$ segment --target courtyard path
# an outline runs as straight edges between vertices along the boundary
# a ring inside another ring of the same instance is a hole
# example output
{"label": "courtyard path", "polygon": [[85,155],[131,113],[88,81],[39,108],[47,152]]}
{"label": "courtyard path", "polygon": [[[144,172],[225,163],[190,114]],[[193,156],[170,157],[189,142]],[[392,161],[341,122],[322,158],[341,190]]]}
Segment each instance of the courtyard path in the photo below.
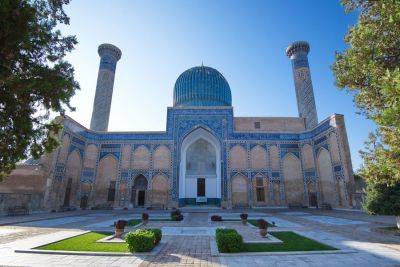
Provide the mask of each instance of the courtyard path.
{"label": "courtyard path", "polygon": [[[208,266],[206,267],[215,266],[220,266],[218,257],[212,257],[211,255],[210,240],[215,238],[208,236],[178,236],[171,235],[162,237],[167,243],[157,256],[146,258],[140,265],[140,267],[171,266],[177,266],[181,267],[188,266],[194,267],[195,266]],[[190,213],[185,219],[184,224],[185,226],[198,227],[203,227],[208,226],[208,218],[201,213]]]}

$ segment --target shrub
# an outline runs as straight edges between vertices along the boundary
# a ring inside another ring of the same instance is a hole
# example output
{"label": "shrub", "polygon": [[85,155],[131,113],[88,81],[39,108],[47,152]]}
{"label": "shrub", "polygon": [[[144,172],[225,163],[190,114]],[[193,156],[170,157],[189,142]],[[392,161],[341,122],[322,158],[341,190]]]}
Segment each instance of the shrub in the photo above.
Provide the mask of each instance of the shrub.
{"label": "shrub", "polygon": [[240,218],[243,220],[247,220],[248,216],[248,214],[242,213],[241,215],[240,213]]}
{"label": "shrub", "polygon": [[154,233],[155,237],[155,244],[157,244],[161,241],[162,237],[162,233],[161,229],[155,228],[151,229],[146,229]]}
{"label": "shrub", "polygon": [[218,215],[213,215],[212,217],[211,215],[211,220],[214,221],[222,221],[222,217]]}
{"label": "shrub", "polygon": [[258,222],[258,225],[259,229],[267,229],[268,225],[268,222],[267,221],[263,219],[260,219],[256,222]]}
{"label": "shrub", "polygon": [[171,216],[172,218],[175,214],[175,216],[181,215],[181,211],[178,209],[174,209],[176,210],[171,211]]}
{"label": "shrub", "polygon": [[142,220],[148,220],[149,218],[149,214],[147,213],[142,213]]}
{"label": "shrub", "polygon": [[117,229],[124,229],[125,227],[128,223],[128,221],[124,220],[119,220],[115,222],[114,223],[114,227]]}
{"label": "shrub", "polygon": [[216,240],[218,248],[220,252],[239,252],[243,250],[243,239],[242,237],[236,230],[232,229],[217,229],[216,232]]}
{"label": "shrub", "polygon": [[172,216],[172,220],[177,221],[182,221],[183,219],[183,215],[181,214],[179,215],[174,215]]}
{"label": "shrub", "polygon": [[182,215],[180,210],[178,209],[171,211],[171,219],[175,221],[182,221],[183,219],[183,215]]}
{"label": "shrub", "polygon": [[152,250],[156,244],[156,242],[155,244],[156,238],[154,232],[149,230],[139,229],[137,230],[126,234],[125,239],[127,243],[129,251],[132,252],[148,252]]}

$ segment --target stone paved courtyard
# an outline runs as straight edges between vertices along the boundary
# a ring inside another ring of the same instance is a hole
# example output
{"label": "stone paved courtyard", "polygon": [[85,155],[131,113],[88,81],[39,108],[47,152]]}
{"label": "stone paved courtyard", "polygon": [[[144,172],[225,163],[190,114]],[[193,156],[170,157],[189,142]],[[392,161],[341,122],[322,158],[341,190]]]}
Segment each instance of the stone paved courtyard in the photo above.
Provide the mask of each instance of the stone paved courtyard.
{"label": "stone paved courtyard", "polygon": [[[358,211],[350,211],[338,210],[326,211],[314,209],[297,210],[281,209],[269,209],[245,210],[249,215],[249,219],[266,218],[269,222],[274,221],[278,227],[270,228],[270,231],[295,231],[305,236],[352,253],[284,255],[253,256],[213,256],[211,245],[215,242],[214,229],[219,227],[234,228],[244,237],[245,241],[260,241],[257,228],[244,225],[240,222],[211,222],[210,217],[214,214],[218,214],[227,219],[239,219],[240,210],[192,209],[184,208],[185,218],[183,222],[168,222],[150,221],[146,227],[140,226],[140,228],[162,228],[164,233],[163,240],[166,244],[156,256],[96,256],[17,253],[13,250],[29,249],[39,245],[52,242],[69,237],[87,230],[106,231],[113,231],[112,222],[117,219],[124,219],[140,218],[141,210],[119,211],[80,211],[60,213],[48,213],[11,217],[0,217],[0,266],[159,266],[325,266],[400,266],[400,236],[377,232],[374,228],[394,225],[395,221],[394,217],[384,216],[370,216]],[[149,211],[150,218],[169,218],[169,211]]]}

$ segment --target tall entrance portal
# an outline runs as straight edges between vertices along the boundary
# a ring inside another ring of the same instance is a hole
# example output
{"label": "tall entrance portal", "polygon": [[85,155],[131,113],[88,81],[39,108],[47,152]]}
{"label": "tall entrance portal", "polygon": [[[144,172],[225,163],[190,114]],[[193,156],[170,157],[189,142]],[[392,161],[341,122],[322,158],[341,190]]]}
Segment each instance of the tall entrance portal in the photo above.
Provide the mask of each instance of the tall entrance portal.
{"label": "tall entrance portal", "polygon": [[179,179],[179,197],[180,205],[191,204],[191,205],[212,204],[220,205],[221,195],[221,165],[220,155],[221,151],[220,147],[220,143],[216,137],[201,127],[187,136],[182,143],[181,148],[180,174]]}

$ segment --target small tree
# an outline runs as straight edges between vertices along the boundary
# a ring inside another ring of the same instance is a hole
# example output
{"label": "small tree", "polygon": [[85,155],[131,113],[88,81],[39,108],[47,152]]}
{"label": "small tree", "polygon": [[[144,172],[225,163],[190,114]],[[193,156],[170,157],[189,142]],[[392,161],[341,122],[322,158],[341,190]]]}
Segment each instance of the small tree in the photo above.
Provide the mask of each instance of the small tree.
{"label": "small tree", "polygon": [[367,196],[365,201],[362,206],[371,214],[378,215],[393,215],[397,216],[397,226],[400,230],[400,182],[393,185],[389,185],[382,183],[377,183],[369,179],[366,190]]}

